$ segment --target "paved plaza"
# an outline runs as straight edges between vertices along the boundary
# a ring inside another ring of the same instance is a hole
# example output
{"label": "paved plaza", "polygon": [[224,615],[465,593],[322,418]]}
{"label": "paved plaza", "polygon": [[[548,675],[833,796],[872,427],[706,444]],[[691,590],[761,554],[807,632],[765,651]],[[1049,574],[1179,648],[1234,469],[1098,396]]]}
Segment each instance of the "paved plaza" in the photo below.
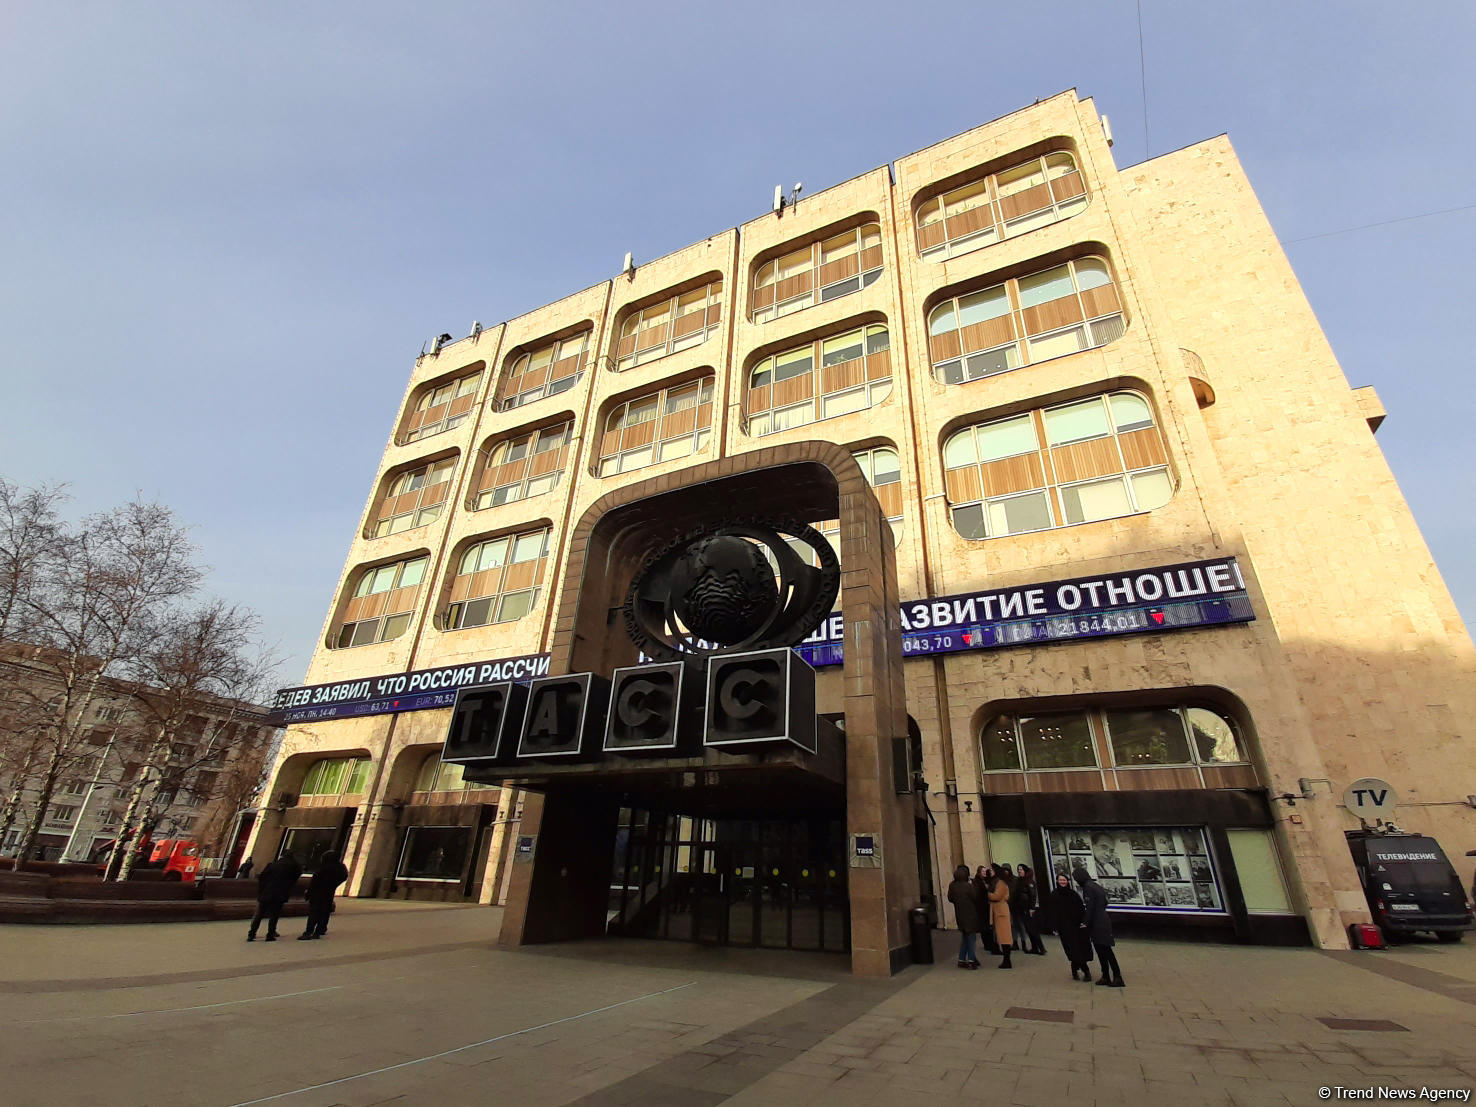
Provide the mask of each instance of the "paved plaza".
{"label": "paved plaza", "polygon": [[[1336,1089],[1471,1089],[1476,1083],[1476,945],[1411,944],[1386,953],[1344,953],[1139,941],[1121,943],[1126,990],[1074,983],[1056,945],[1047,957],[1017,956],[1014,970],[958,971],[947,956],[886,981],[854,981],[843,957],[705,948],[627,940],[504,951],[492,946],[501,913],[476,907],[342,901],[328,941],[245,944],[243,923],[211,923],[101,927],[0,926],[5,961],[0,972],[0,1103],[7,1105],[326,1105],[599,1104],[1058,1104],[1307,1104],[1351,1098]],[[940,955],[951,949],[953,935],[938,935]]]}

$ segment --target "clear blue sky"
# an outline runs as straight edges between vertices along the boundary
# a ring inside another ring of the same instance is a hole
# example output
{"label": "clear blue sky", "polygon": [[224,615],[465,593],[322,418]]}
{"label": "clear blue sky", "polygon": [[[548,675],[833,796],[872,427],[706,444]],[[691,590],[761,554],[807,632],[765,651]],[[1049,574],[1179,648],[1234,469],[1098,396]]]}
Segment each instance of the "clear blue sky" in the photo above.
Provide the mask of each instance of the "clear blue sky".
{"label": "clear blue sky", "polygon": [[256,606],[284,652],[283,683],[296,683],[305,669],[416,353],[427,336],[498,322],[614,275],[626,250],[648,260],[763,213],[777,181],[819,189],[1072,86],[1112,117],[1119,167],[1228,131],[1352,384],[1375,384],[1391,413],[1378,438],[1469,626],[1476,611],[1472,388],[1469,381],[1476,210],[1299,242],[1308,236],[1476,202],[1471,141],[1476,4],[1207,4],[1143,0],[1147,127],[1140,88],[1137,12],[1131,0],[1025,5],[786,4],[122,3],[11,0],[0,9],[0,334],[4,335],[0,473],[20,482],[70,481],[79,511],[145,492],[193,523],[217,593]]}

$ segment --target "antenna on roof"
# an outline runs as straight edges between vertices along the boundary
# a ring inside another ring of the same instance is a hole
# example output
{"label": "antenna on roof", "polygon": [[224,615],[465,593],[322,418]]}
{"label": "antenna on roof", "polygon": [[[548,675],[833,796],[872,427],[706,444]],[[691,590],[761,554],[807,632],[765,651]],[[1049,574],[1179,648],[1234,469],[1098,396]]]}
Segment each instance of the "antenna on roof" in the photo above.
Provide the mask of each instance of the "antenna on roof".
{"label": "antenna on roof", "polygon": [[783,191],[782,185],[775,185],[774,189],[772,210],[776,213],[781,213],[785,205],[786,201]]}
{"label": "antenna on roof", "polygon": [[1101,125],[1105,140],[1110,149],[1114,144],[1114,140],[1108,116],[1104,113],[1101,117]]}
{"label": "antenna on roof", "polygon": [[622,271],[629,278],[633,279],[635,268],[632,252],[627,251],[624,256]]}

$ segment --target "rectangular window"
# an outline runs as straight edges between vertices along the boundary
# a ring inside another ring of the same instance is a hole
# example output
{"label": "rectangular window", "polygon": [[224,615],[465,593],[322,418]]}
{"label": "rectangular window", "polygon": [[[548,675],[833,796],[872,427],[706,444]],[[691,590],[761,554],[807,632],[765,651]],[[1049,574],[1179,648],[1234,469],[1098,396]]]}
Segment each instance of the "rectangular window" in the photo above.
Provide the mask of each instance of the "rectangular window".
{"label": "rectangular window", "polygon": [[991,537],[1049,529],[1053,524],[1049,499],[1045,492],[1037,492],[989,502],[989,533]]}
{"label": "rectangular window", "polygon": [[1097,761],[1089,722],[1086,713],[1065,714],[1021,717],[1018,724],[1025,767],[1031,770],[1096,767]]}
{"label": "rectangular window", "polygon": [[977,458],[983,463],[1039,451],[1039,441],[1032,418],[1029,414],[977,427]]}
{"label": "rectangular window", "polygon": [[1064,513],[1067,523],[1088,522],[1119,517],[1134,513],[1123,478],[1114,477],[1109,479],[1062,487],[1061,492]]}
{"label": "rectangular window", "polygon": [[311,875],[316,869],[324,853],[335,849],[339,831],[334,828],[289,828],[285,830],[277,857],[284,857],[290,852],[302,868],[304,875]]}
{"label": "rectangular window", "polygon": [[1106,711],[1105,718],[1115,764],[1121,768],[1148,765],[1179,765],[1191,763],[1190,752],[1182,716],[1176,708],[1158,710]]}
{"label": "rectangular window", "polygon": [[466,866],[471,850],[473,827],[425,827],[408,828],[396,874],[398,878],[452,882],[464,879]]}
{"label": "rectangular window", "polygon": [[1014,718],[1010,716],[999,716],[984,731],[982,737],[983,762],[985,771],[1018,770],[1022,769]]}
{"label": "rectangular window", "polygon": [[1065,874],[1069,879],[1078,868],[1084,870],[1100,883],[1108,897],[1110,909],[1184,913],[1224,913],[1223,900],[1203,827],[1056,827],[1043,830],[1053,877]]}
{"label": "rectangular window", "polygon": [[1105,436],[1112,433],[1107,411],[1100,396],[1089,400],[1046,410],[1045,423],[1048,442],[1053,446]]}

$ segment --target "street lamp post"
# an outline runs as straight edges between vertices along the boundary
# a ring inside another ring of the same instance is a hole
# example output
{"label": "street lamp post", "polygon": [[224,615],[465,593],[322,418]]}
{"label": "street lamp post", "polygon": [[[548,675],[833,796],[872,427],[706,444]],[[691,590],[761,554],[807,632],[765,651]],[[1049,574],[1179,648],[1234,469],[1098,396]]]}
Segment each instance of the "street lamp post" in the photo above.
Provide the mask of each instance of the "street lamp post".
{"label": "street lamp post", "polygon": [[88,780],[88,786],[67,842],[60,856],[60,860],[64,862],[70,860],[74,844],[86,818],[88,809],[95,792],[100,785],[111,786],[118,782],[101,780],[99,775],[106,771],[106,765],[117,735],[117,728],[113,727],[109,739],[99,762],[98,771]]}

